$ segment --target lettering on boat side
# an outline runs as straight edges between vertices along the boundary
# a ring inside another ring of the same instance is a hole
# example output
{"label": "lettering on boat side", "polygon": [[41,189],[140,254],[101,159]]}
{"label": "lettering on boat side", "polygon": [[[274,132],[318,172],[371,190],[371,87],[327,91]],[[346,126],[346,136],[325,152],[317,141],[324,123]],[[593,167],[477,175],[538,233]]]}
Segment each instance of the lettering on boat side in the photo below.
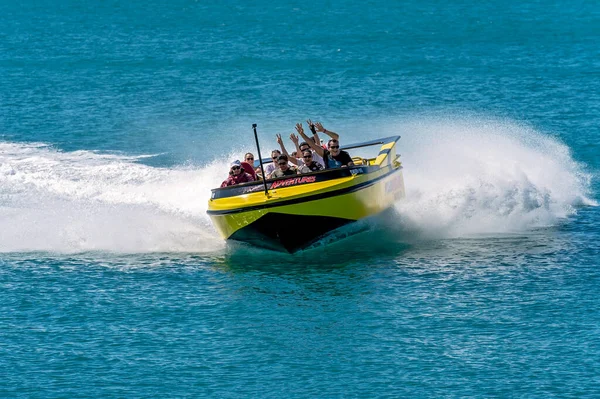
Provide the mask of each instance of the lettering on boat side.
{"label": "lettering on boat side", "polygon": [[257,185],[255,186],[246,187],[243,189],[243,193],[245,194],[259,191],[263,190],[263,186],[261,185]]}
{"label": "lettering on boat side", "polygon": [[316,181],[316,176],[305,176],[307,177],[302,177],[292,178],[284,180],[272,182],[271,189],[274,189],[280,187],[287,187],[299,184],[312,183]]}
{"label": "lettering on boat side", "polygon": [[[358,167],[356,168],[340,168],[318,173],[314,175],[291,177],[287,179],[267,182],[268,189],[274,189],[280,187],[284,187],[330,180],[342,177],[346,177],[358,174],[366,173],[366,167]],[[212,199],[226,198],[245,194],[249,194],[265,190],[261,180],[260,182],[245,183],[241,185],[232,186],[221,188],[213,189],[212,195]]]}

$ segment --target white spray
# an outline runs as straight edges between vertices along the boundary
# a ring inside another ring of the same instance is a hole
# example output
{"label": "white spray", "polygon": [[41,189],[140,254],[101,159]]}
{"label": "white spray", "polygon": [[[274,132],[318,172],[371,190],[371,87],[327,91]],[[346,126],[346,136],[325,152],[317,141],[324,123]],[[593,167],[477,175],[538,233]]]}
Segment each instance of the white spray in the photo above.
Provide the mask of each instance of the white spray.
{"label": "white spray", "polygon": [[0,252],[13,251],[47,251],[70,252],[101,250],[124,252],[168,251],[210,251],[221,248],[224,244],[215,233],[205,213],[211,187],[217,187],[227,170],[226,162],[210,164],[201,168],[156,168],[140,164],[137,157],[100,154],[88,151],[62,152],[43,145],[0,143]]}
{"label": "white spray", "polygon": [[424,238],[441,238],[521,232],[532,229],[554,225],[575,212],[578,205],[596,205],[589,197],[590,175],[583,172],[583,167],[572,159],[569,148],[557,140],[527,127],[504,121],[474,119],[464,120],[430,119],[426,121],[409,121],[395,126],[394,130],[402,132],[403,138],[400,142],[407,193],[407,199],[397,204],[403,229],[408,229]]}

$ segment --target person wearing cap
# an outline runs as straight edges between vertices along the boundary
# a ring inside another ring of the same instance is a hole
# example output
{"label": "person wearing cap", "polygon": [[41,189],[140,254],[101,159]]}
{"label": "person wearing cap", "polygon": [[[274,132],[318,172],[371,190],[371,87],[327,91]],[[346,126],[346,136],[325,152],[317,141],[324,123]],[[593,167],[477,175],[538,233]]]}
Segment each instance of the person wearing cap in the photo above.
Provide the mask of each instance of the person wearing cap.
{"label": "person wearing cap", "polygon": [[231,186],[243,183],[256,181],[255,179],[243,169],[239,160],[236,160],[231,163],[230,168],[229,177],[220,185],[223,187]]}

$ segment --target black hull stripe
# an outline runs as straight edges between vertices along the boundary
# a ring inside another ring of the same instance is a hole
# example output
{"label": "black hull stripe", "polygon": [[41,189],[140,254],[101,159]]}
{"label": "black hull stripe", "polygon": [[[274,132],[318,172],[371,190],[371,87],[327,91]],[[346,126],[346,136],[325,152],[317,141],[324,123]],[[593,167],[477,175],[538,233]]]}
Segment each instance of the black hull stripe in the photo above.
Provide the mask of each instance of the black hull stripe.
{"label": "black hull stripe", "polygon": [[299,203],[312,201],[355,192],[373,185],[379,181],[403,169],[399,167],[375,179],[356,185],[337,190],[309,196],[268,204],[258,205],[249,207],[226,210],[214,211],[208,210],[206,214],[213,215],[219,215],[232,214],[252,211],[276,207],[291,205]]}

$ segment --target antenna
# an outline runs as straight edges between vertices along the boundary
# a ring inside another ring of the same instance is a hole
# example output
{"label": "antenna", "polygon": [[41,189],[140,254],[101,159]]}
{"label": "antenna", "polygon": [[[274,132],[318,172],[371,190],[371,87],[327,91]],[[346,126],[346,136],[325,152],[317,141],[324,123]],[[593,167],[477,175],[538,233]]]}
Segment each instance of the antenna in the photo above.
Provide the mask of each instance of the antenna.
{"label": "antenna", "polygon": [[266,197],[267,195],[268,197],[268,189],[266,181],[267,176],[265,174],[262,159],[259,143],[257,132],[256,127],[257,129],[257,124],[252,124],[252,126],[254,133],[258,155],[261,170],[263,178],[263,183]]}

